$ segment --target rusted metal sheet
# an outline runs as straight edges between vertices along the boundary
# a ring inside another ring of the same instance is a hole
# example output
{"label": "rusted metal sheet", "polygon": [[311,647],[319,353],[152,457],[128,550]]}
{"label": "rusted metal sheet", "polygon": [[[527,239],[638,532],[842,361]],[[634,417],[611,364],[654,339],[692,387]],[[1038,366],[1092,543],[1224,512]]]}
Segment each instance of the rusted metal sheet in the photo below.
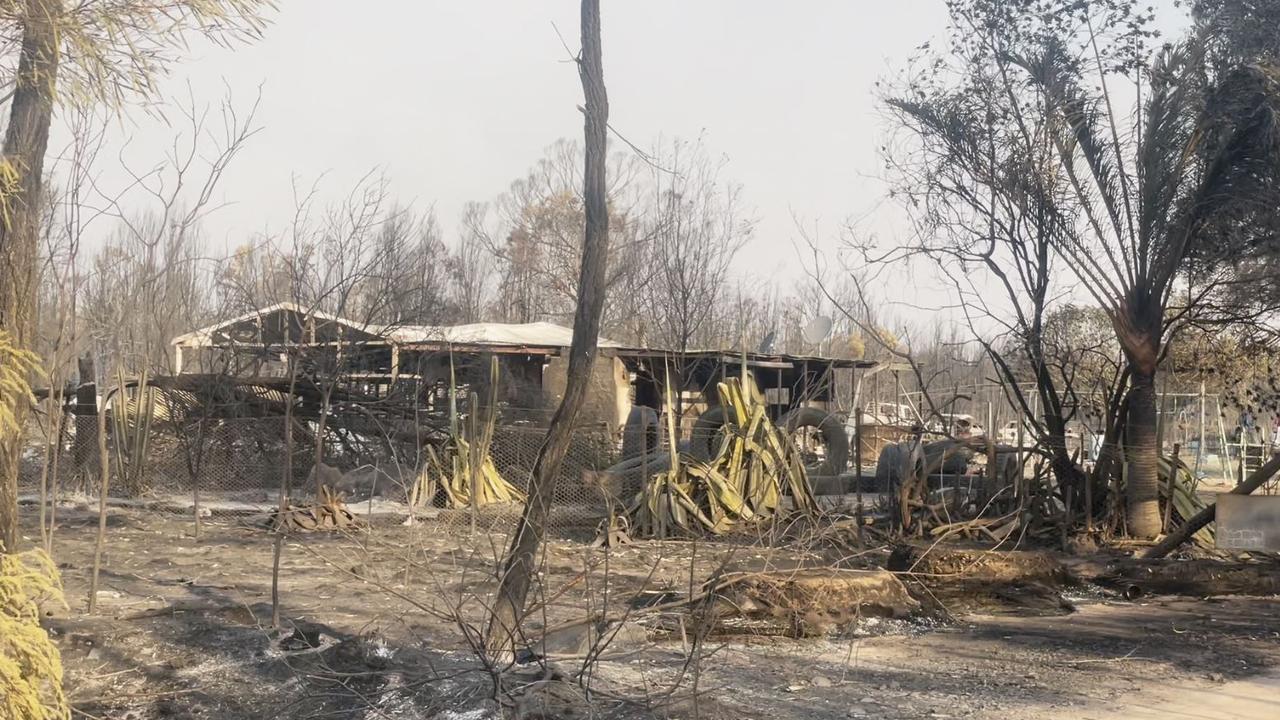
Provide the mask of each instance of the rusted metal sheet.
{"label": "rusted metal sheet", "polygon": [[1234,495],[1225,493],[1218,496],[1216,511],[1216,546],[1223,549],[1280,551],[1280,496]]}

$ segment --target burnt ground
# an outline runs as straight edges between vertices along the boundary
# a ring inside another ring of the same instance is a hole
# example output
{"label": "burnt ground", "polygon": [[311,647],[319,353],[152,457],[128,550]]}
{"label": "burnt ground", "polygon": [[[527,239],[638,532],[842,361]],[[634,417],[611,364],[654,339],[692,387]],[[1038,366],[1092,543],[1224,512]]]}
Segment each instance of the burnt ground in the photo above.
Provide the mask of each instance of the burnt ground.
{"label": "burnt ground", "polygon": [[[69,692],[79,718],[427,718],[479,720],[495,716],[495,683],[508,709],[524,710],[526,717],[828,718],[1057,718],[1130,716],[1216,717],[1280,717],[1280,686],[1270,693],[1280,661],[1280,598],[1145,598],[1132,603],[1089,589],[1074,590],[1071,615],[993,607],[939,621],[863,618],[820,638],[795,639],[762,633],[703,635],[688,615],[631,614],[593,664],[571,656],[593,644],[585,633],[557,632],[546,642],[553,664],[527,663],[503,674],[487,671],[466,639],[477,634],[494,582],[493,566],[505,538],[428,521],[411,528],[389,519],[358,533],[297,536],[285,542],[280,579],[283,632],[271,630],[271,537],[248,519],[211,518],[196,542],[190,518],[133,510],[111,511],[97,615],[84,614],[96,519],[91,511],[64,509],[54,544],[71,609],[54,611],[47,623],[62,650]],[[555,627],[603,608],[620,615],[642,587],[657,604],[686,592],[719,568],[802,564],[807,555],[729,543],[647,542],[607,552],[565,539],[550,542],[537,623]]]}

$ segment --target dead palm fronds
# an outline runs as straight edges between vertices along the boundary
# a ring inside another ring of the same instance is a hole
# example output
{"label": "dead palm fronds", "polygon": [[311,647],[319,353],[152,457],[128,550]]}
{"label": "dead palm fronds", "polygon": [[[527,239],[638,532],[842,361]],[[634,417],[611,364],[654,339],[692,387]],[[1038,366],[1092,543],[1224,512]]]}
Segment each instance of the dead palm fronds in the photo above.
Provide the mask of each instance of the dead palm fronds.
{"label": "dead palm fronds", "polygon": [[156,393],[148,384],[148,373],[144,368],[135,387],[133,396],[129,396],[129,389],[122,370],[117,367],[117,388],[112,412],[116,473],[131,494],[141,494],[146,490],[145,463],[152,423],[156,408]]}
{"label": "dead palm fronds", "polygon": [[783,494],[791,494],[795,510],[812,514],[816,508],[800,454],[788,437],[769,420],[764,403],[748,373],[743,379],[729,378],[716,387],[727,416],[718,451],[710,460],[702,461],[676,450],[674,413],[667,412],[671,468],[649,477],[628,510],[629,522],[637,536],[663,538],[703,531],[719,535],[738,525],[768,521],[781,511]]}
{"label": "dead palm fronds", "polygon": [[272,512],[268,524],[278,532],[307,532],[321,530],[341,530],[356,526],[357,522],[353,514],[348,510],[342,495],[322,484],[317,502],[309,505],[298,507],[291,506],[283,511],[277,510]]}
{"label": "dead palm fronds", "polygon": [[[1159,463],[1161,497],[1166,504],[1166,516],[1170,518],[1171,524],[1165,531],[1170,533],[1173,528],[1172,523],[1176,522],[1179,526],[1195,516],[1208,505],[1198,494],[1197,487],[1199,482],[1190,468],[1178,458],[1161,457]],[[1206,547],[1212,547],[1214,543],[1214,526],[1207,526],[1195,532],[1193,536],[1196,542]]]}
{"label": "dead palm fronds", "polygon": [[[491,451],[496,422],[496,408],[499,371],[496,358],[491,359],[489,406],[488,416],[481,420],[477,393],[470,396],[470,416],[467,423],[452,421],[450,437],[439,452],[428,445],[426,464],[418,482],[417,498],[428,498],[438,494],[432,491],[437,488],[446,506],[453,508],[477,507],[500,502],[525,502],[526,494],[503,478],[493,461]],[[451,387],[451,398],[455,392]]]}

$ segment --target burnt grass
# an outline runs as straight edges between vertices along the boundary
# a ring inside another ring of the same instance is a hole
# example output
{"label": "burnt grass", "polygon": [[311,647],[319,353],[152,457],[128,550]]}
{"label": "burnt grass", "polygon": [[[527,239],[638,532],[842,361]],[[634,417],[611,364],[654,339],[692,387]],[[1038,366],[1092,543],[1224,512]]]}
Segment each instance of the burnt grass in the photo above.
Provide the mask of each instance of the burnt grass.
{"label": "burnt grass", "polygon": [[[46,623],[63,654],[67,688],[79,718],[367,718],[475,720],[500,717],[844,718],[849,717],[1059,717],[1163,687],[1211,685],[1268,671],[1280,661],[1280,599],[1239,597],[1204,599],[1148,595],[1133,602],[1093,589],[1071,589],[1069,603],[1035,583],[1030,602],[1017,590],[950,607],[944,618],[859,618],[818,638],[793,639],[769,632],[702,635],[689,613],[628,616],[641,589],[662,600],[687,596],[717,571],[809,566],[822,560],[811,551],[766,549],[733,542],[652,542],[604,551],[570,539],[549,542],[535,626],[557,627],[599,612],[628,619],[592,664],[571,655],[493,670],[471,648],[483,625],[504,535],[425,521],[409,528],[389,517],[355,533],[293,536],[284,545],[280,575],[281,629],[271,628],[272,537],[250,518],[209,517],[197,542],[190,517],[113,508],[110,516],[96,616],[84,614],[97,517],[86,509],[60,509],[54,547],[71,610],[51,608]],[[33,523],[24,529],[29,542],[38,533]]]}

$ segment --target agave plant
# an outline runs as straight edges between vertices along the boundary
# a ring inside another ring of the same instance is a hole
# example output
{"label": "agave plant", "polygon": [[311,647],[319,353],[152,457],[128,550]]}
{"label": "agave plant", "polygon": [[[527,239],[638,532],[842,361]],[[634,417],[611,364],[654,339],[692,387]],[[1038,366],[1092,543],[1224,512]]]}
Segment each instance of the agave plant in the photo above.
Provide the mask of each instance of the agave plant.
{"label": "agave plant", "polygon": [[[738,378],[729,378],[717,385],[720,401],[726,412],[726,423],[717,452],[706,462],[677,451],[674,412],[666,412],[671,469],[650,476],[628,510],[629,524],[637,536],[660,538],[691,534],[700,530],[720,535],[739,525],[768,521],[780,513],[783,495],[789,491],[796,511],[813,514],[817,507],[809,486],[801,455],[788,436],[768,419],[766,406],[749,372]],[[666,400],[669,411],[672,403],[669,381]]]}
{"label": "agave plant", "polygon": [[[455,508],[471,507],[476,508],[496,502],[524,502],[526,497],[524,493],[502,477],[493,461],[491,451],[496,422],[496,414],[492,409],[496,407],[499,367],[496,358],[491,358],[488,406],[491,410],[482,421],[478,395],[473,392],[470,397],[471,412],[466,423],[459,422],[455,412],[451,410],[450,437],[438,454],[434,448],[427,447],[427,461],[423,477],[426,487],[438,487],[443,494],[447,506]],[[455,407],[456,384],[451,371],[450,402],[451,409]],[[430,496],[430,491],[420,493],[421,498]]]}

